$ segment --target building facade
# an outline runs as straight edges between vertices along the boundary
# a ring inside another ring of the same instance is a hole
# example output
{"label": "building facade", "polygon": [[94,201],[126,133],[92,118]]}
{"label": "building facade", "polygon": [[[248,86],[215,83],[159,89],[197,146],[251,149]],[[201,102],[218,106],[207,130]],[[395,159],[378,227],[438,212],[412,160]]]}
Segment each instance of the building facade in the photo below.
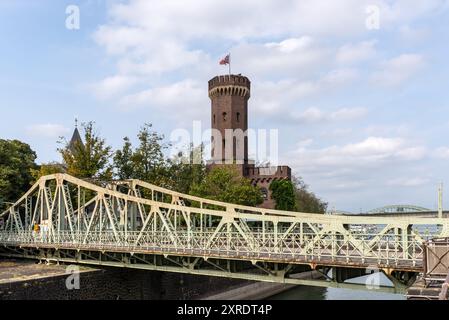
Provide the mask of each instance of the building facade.
{"label": "building facade", "polygon": [[211,142],[211,159],[208,164],[208,169],[217,166],[226,166],[233,165],[241,176],[250,179],[252,184],[261,188],[264,196],[264,201],[261,207],[271,209],[275,207],[275,201],[272,199],[269,187],[272,182],[276,180],[291,180],[291,170],[289,166],[266,167],[257,167],[254,162],[249,159],[248,154],[248,101],[251,95],[251,82],[247,77],[240,75],[224,75],[215,77],[209,81],[209,96],[211,100],[211,127],[212,131]]}

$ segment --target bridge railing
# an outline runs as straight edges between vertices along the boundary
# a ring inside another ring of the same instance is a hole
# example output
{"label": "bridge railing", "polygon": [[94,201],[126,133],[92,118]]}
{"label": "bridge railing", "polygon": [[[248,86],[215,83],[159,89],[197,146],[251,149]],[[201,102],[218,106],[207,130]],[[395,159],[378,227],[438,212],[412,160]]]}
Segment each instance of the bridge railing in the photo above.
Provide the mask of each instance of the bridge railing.
{"label": "bridge railing", "polygon": [[126,253],[135,252],[154,254],[188,254],[194,256],[201,256],[218,257],[228,259],[253,259],[297,263],[313,262],[327,264],[351,264],[399,267],[421,267],[424,250],[422,243],[411,237],[405,241],[400,236],[390,235],[376,239],[377,235],[373,234],[358,235],[357,242],[346,239],[340,235],[328,235],[324,237],[317,238],[315,234],[293,233],[285,238],[279,238],[275,233],[252,233],[250,239],[237,232],[226,233],[196,232],[178,231],[173,239],[172,233],[162,231],[132,232],[119,232],[117,238],[117,233],[112,232],[97,232],[81,233],[74,235],[69,232],[63,232],[52,234],[45,232],[25,232],[0,233],[0,244],[27,247],[45,247],[87,250],[112,250]]}

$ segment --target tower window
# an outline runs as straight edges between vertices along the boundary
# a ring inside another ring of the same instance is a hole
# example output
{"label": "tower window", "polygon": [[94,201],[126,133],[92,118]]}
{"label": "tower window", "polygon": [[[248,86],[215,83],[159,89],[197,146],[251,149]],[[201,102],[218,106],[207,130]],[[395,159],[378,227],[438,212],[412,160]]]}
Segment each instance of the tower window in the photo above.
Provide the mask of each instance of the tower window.
{"label": "tower window", "polygon": [[237,122],[240,122],[240,114],[238,111],[236,115],[237,119]]}
{"label": "tower window", "polygon": [[216,116],[214,113],[213,118],[213,122],[215,125],[216,121]]}
{"label": "tower window", "polygon": [[223,121],[227,121],[226,120],[227,113],[225,112],[223,112],[222,116],[223,114]]}

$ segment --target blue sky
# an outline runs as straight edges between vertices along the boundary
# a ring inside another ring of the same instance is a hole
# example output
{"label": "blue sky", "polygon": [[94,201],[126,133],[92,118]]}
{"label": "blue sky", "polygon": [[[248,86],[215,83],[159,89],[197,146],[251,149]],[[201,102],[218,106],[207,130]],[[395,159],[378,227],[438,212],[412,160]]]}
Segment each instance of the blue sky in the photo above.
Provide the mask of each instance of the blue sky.
{"label": "blue sky", "polygon": [[[252,96],[250,102],[250,128],[279,129],[281,162],[292,167],[294,173],[304,178],[313,191],[340,210],[367,210],[387,204],[408,203],[436,209],[436,187],[439,182],[448,182],[449,141],[448,70],[449,1],[439,0],[420,1],[416,0],[341,0],[332,2],[321,0],[273,1],[202,1],[198,0],[150,1],[122,1],[0,0],[0,82],[1,138],[24,140],[37,151],[40,162],[59,160],[56,141],[60,135],[71,136],[75,116],[82,121],[94,120],[100,132],[112,146],[119,147],[123,136],[134,136],[143,122],[152,122],[156,130],[168,135],[177,128],[191,129],[193,120],[201,120],[206,128],[209,124],[210,104],[207,95],[207,81],[215,75],[228,72],[217,63],[225,53],[232,52],[232,71],[246,75],[252,80]],[[66,7],[72,4],[80,7],[80,30],[70,30],[65,27]],[[379,29],[367,29],[367,6],[379,8]]]}

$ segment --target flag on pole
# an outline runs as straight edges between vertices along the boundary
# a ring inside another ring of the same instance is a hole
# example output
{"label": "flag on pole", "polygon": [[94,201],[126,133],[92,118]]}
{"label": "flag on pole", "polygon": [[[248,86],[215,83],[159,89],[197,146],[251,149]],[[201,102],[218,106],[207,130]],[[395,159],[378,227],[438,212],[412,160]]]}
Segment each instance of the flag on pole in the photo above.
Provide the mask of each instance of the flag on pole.
{"label": "flag on pole", "polygon": [[222,65],[228,65],[229,67],[229,75],[231,75],[231,67],[230,56],[230,52],[229,54],[224,57],[224,58],[220,60],[219,64]]}
{"label": "flag on pole", "polygon": [[226,65],[230,64],[230,54],[226,55],[223,59],[220,60],[219,64],[222,65]]}

